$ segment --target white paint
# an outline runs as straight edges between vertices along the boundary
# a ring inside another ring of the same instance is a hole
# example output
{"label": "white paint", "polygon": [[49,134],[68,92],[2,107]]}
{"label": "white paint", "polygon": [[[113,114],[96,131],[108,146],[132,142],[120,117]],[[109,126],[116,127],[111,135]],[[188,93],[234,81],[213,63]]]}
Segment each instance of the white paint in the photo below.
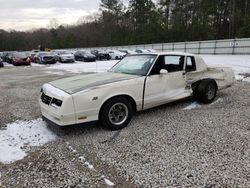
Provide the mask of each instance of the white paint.
{"label": "white paint", "polygon": [[47,127],[46,123],[39,118],[39,119],[34,120],[30,121],[17,121],[13,123],[7,124],[7,125],[6,129],[2,130],[0,130],[0,162],[8,164],[24,158],[27,154],[26,152],[29,150],[29,146],[41,146],[51,141],[52,141],[56,140],[56,135],[50,131]]}
{"label": "white paint", "polygon": [[49,84],[44,84],[43,87],[43,91],[46,95],[47,91],[48,91],[52,92],[54,95],[62,98],[67,95],[68,95],[68,94],[61,90]]}
{"label": "white paint", "polygon": [[[245,81],[249,81],[249,78],[245,78],[239,74],[250,73],[250,56],[248,55],[201,55],[207,65],[212,67],[216,66],[217,67],[231,67],[236,75],[236,79],[238,80]],[[61,70],[72,73],[94,72],[104,72],[108,70],[119,61],[115,60],[112,60],[114,61],[101,61],[86,63],[88,62],[78,62],[70,64],[60,64],[58,63],[45,68],[53,71],[54,70]],[[33,63],[32,66],[34,66]]]}
{"label": "white paint", "polygon": [[197,108],[200,108],[202,106],[196,102],[194,102],[190,104],[184,108],[182,109],[185,110],[189,110]]}

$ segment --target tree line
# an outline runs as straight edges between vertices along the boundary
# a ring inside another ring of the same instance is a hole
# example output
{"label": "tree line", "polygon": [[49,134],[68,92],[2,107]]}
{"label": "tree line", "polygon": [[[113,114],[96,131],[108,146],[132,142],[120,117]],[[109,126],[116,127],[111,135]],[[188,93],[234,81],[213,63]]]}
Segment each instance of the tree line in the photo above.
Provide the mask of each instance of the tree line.
{"label": "tree line", "polygon": [[18,31],[10,31],[0,30],[0,51],[9,50],[27,50],[36,49],[39,44],[52,49],[65,48],[91,47],[125,45],[154,43],[188,41],[250,37],[250,0],[158,0],[157,2],[150,0],[130,0],[125,4],[120,0],[101,0],[100,5],[100,13],[96,15],[92,15],[91,19],[83,18],[77,25],[59,25],[55,24],[52,27],[33,30],[24,32]]}

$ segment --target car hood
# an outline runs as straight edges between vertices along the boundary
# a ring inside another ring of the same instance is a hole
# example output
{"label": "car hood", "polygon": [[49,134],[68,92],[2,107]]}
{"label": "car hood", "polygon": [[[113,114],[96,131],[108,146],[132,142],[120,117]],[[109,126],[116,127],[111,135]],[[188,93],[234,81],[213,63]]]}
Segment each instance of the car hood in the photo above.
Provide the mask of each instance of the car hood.
{"label": "car hood", "polygon": [[141,76],[136,75],[122,74],[118,73],[107,72],[103,73],[95,73],[84,75],[76,76],[62,79],[50,82],[49,84],[70,94],[72,94],[88,89],[95,87],[120,81],[132,79],[140,77]]}
{"label": "car hood", "polygon": [[63,57],[65,58],[66,56],[66,58],[69,57],[71,58],[75,56],[72,54],[62,54],[58,56]]}

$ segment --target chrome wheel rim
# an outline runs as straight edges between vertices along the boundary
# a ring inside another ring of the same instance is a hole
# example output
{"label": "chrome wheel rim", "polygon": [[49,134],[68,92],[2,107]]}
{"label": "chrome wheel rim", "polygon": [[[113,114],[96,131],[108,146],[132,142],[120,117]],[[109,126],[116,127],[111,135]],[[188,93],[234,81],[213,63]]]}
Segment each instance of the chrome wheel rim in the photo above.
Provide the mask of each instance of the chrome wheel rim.
{"label": "chrome wheel rim", "polygon": [[112,124],[116,125],[120,125],[124,123],[127,120],[128,116],[128,108],[125,104],[121,103],[115,103],[110,109],[108,115],[109,116],[109,120]]}
{"label": "chrome wheel rim", "polygon": [[206,96],[207,94],[207,99],[211,100],[214,96],[216,91],[216,89],[214,85],[213,84],[209,84],[207,89],[207,93]]}

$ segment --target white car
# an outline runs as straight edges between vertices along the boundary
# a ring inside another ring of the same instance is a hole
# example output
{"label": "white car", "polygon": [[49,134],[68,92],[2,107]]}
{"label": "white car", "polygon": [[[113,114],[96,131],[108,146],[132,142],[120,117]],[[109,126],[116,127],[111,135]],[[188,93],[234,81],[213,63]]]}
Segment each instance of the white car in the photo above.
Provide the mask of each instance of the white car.
{"label": "white car", "polygon": [[101,124],[113,130],[125,127],[130,121],[135,112],[144,110],[187,97],[194,96],[203,103],[211,103],[216,96],[217,90],[229,87],[234,83],[235,78],[231,68],[209,68],[200,56],[186,53],[169,52],[167,53],[157,53],[139,54],[127,56],[105,73],[96,73],[83,75],[57,80],[43,85],[41,90],[40,103],[42,115],[44,119],[62,126],[90,122],[99,120]]}
{"label": "white car", "polygon": [[58,54],[57,55],[58,61],[62,63],[73,63],[75,62],[75,58],[73,54],[71,52],[65,51],[58,51],[54,53]]}
{"label": "white car", "polygon": [[107,53],[110,55],[111,59],[115,60],[119,60],[123,59],[126,55],[126,53],[118,51],[119,50],[107,50]]}

